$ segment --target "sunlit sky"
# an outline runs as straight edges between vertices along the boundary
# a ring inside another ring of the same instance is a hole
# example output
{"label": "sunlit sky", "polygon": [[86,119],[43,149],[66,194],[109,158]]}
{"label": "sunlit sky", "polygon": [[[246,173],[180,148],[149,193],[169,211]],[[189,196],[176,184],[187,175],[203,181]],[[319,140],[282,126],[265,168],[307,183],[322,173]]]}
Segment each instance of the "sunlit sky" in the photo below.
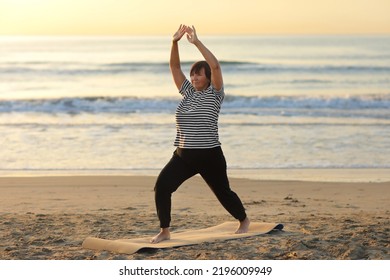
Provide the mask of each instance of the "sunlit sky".
{"label": "sunlit sky", "polygon": [[390,0],[213,0],[194,0],[190,1],[178,0],[0,0],[0,35],[159,35],[172,34],[177,28],[180,23],[194,25],[205,34],[390,34]]}

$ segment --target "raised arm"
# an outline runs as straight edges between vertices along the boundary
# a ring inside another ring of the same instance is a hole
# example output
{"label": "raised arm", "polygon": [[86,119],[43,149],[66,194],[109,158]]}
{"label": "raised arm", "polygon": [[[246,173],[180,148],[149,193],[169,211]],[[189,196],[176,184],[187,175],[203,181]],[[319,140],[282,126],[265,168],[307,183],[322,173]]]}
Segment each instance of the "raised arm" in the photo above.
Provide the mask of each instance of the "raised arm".
{"label": "raised arm", "polygon": [[171,73],[173,77],[174,82],[177,88],[180,89],[183,83],[186,78],[181,68],[180,61],[178,42],[186,32],[186,26],[184,25],[180,25],[179,29],[177,31],[173,36],[171,49],[170,62],[170,67]]}
{"label": "raised arm", "polygon": [[201,53],[209,65],[211,69],[211,83],[215,89],[219,90],[221,89],[223,85],[223,81],[222,72],[219,62],[217,59],[209,49],[198,39],[195,28],[193,25],[191,29],[191,27],[186,27],[187,38],[189,42],[195,45]]}

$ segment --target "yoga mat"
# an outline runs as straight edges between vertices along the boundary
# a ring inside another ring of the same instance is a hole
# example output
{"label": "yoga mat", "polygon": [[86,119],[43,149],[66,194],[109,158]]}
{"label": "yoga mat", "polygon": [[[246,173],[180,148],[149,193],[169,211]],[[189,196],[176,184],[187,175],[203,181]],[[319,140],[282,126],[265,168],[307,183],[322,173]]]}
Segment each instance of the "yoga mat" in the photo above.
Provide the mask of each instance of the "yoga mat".
{"label": "yoga mat", "polygon": [[143,248],[162,248],[177,247],[189,245],[199,244],[203,242],[211,242],[242,238],[264,234],[271,232],[273,230],[283,230],[283,224],[270,223],[251,222],[248,232],[243,234],[236,234],[234,233],[237,227],[237,222],[226,222],[219,225],[207,228],[195,230],[191,230],[182,232],[171,232],[171,239],[155,244],[150,243],[152,236],[133,239],[127,239],[109,240],[91,237],[87,237],[84,241],[82,245],[84,249],[104,250],[119,253],[128,254],[132,254]]}

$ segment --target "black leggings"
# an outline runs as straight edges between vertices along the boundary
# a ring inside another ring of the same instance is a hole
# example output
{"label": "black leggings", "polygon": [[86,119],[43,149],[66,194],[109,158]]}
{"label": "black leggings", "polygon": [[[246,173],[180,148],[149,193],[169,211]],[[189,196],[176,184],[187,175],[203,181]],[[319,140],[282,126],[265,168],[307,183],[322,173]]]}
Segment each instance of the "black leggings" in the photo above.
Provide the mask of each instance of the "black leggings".
{"label": "black leggings", "polygon": [[226,170],[226,162],[221,147],[206,149],[187,149],[177,148],[173,154],[172,158],[159,174],[155,186],[155,200],[157,212],[161,228],[166,228],[170,226],[171,216],[171,196],[185,180],[199,173],[209,186],[225,209],[235,218],[242,221],[246,218],[245,210],[241,201],[237,195],[230,188]]}

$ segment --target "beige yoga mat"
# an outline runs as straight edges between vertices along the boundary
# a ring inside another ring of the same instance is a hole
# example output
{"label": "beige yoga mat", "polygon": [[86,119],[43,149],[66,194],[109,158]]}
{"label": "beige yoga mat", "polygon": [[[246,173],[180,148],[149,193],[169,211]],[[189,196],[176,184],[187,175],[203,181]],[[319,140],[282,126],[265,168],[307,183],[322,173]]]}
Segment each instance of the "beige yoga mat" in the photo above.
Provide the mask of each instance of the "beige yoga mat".
{"label": "beige yoga mat", "polygon": [[82,245],[84,249],[104,250],[119,253],[132,254],[143,248],[164,248],[175,247],[198,244],[204,242],[211,242],[242,238],[264,234],[271,232],[273,230],[283,230],[283,224],[270,223],[251,222],[248,233],[242,234],[236,234],[234,233],[237,227],[237,222],[226,222],[219,225],[203,229],[193,230],[181,232],[171,232],[171,239],[162,241],[162,242],[155,244],[150,243],[152,236],[133,239],[108,240],[91,237],[85,239]]}

